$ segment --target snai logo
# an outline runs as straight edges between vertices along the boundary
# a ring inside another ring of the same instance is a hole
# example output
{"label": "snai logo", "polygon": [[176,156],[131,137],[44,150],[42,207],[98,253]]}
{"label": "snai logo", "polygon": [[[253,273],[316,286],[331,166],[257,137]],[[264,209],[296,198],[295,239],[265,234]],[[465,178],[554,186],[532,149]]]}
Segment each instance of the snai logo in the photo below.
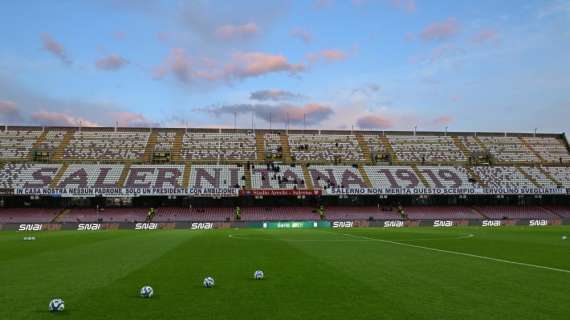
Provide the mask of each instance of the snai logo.
{"label": "snai logo", "polygon": [[384,221],[384,227],[387,228],[399,228],[404,227],[404,221],[398,220],[392,220],[388,221]]}
{"label": "snai logo", "polygon": [[452,227],[453,225],[453,221],[449,220],[435,220],[433,224],[434,227]]}
{"label": "snai logo", "polygon": [[210,222],[206,222],[208,223],[192,223],[191,226],[191,230],[207,230],[212,229],[214,228],[214,224]]}
{"label": "snai logo", "polygon": [[154,230],[158,229],[158,223],[136,223],[135,228],[135,230]]}
{"label": "snai logo", "polygon": [[80,223],[82,224],[78,224],[77,231],[86,231],[90,230],[92,231],[101,229],[101,224],[95,223],[90,224],[84,223]]}
{"label": "snai logo", "polygon": [[482,223],[482,227],[500,227],[502,224],[503,223],[499,220],[483,220]]}
{"label": "snai logo", "polygon": [[19,231],[41,231],[43,227],[43,225],[41,224],[20,224],[18,230]]}
{"label": "snai logo", "polygon": [[352,228],[354,224],[353,221],[334,221],[332,225],[332,228]]}
{"label": "snai logo", "polygon": [[547,226],[548,224],[548,220],[544,220],[545,219],[541,220],[530,220],[529,222],[529,226]]}

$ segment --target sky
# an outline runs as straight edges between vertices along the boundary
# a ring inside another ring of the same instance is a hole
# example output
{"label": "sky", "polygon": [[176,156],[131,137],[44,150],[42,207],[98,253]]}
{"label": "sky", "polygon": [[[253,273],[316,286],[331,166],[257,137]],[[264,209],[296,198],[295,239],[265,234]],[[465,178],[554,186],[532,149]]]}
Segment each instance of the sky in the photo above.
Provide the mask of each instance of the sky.
{"label": "sky", "polygon": [[476,1],[434,0],[183,1],[149,0],[104,0],[12,1],[2,0],[0,15],[0,124],[17,125],[114,126],[240,128],[278,128],[392,130],[480,131],[567,132],[570,128],[570,0],[535,1],[511,0],[480,0]]}

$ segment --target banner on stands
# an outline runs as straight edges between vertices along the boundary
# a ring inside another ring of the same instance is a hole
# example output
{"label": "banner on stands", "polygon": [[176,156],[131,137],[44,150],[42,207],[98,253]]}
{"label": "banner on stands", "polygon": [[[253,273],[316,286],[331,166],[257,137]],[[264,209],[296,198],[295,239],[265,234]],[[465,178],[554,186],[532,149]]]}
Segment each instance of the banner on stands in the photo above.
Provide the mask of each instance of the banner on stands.
{"label": "banner on stands", "polygon": [[26,196],[31,195],[61,197],[94,197],[98,196],[111,197],[127,197],[150,196],[180,196],[203,197],[237,197],[239,194],[239,189],[233,188],[149,188],[73,188],[69,189],[59,188],[24,188],[22,189],[14,189],[12,194]]}
{"label": "banner on stands", "polygon": [[552,188],[331,188],[326,190],[326,195],[336,196],[345,195],[497,195],[501,194],[510,195],[565,195],[569,193],[570,189]]}
{"label": "banner on stands", "polygon": [[316,196],[321,195],[322,191],[321,190],[317,190],[297,189],[299,190],[291,189],[258,189],[256,190],[247,190],[241,191],[240,195],[249,196]]}

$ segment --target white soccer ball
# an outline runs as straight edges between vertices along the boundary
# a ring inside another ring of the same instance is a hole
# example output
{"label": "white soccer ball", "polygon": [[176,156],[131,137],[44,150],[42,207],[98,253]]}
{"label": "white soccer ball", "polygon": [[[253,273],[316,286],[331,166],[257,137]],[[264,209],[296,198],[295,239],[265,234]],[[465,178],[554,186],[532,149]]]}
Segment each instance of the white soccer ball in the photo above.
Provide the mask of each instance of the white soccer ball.
{"label": "white soccer ball", "polygon": [[49,311],[52,312],[60,312],[64,310],[64,301],[61,299],[60,298],[56,298],[56,299],[51,300],[49,304]]}
{"label": "white soccer ball", "polygon": [[562,240],[566,240],[567,238],[567,236],[562,236]]}
{"label": "white soccer ball", "polygon": [[143,286],[140,290],[140,296],[144,298],[150,298],[153,296],[154,292],[152,287],[148,286]]}
{"label": "white soccer ball", "polygon": [[254,278],[257,280],[261,280],[264,278],[264,274],[263,271],[259,270],[256,270],[254,274]]}
{"label": "white soccer ball", "polygon": [[209,288],[214,287],[215,283],[214,279],[211,277],[206,277],[203,281],[203,283],[204,287]]}

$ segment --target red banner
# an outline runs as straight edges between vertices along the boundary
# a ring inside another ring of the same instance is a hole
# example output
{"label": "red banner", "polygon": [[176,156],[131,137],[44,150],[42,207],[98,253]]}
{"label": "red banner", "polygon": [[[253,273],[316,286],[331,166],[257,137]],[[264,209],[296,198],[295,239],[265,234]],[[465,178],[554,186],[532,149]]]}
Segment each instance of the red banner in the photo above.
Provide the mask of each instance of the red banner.
{"label": "red banner", "polygon": [[321,195],[321,190],[317,190],[297,189],[298,190],[290,189],[257,189],[255,190],[241,190],[240,193],[241,196],[317,196]]}

